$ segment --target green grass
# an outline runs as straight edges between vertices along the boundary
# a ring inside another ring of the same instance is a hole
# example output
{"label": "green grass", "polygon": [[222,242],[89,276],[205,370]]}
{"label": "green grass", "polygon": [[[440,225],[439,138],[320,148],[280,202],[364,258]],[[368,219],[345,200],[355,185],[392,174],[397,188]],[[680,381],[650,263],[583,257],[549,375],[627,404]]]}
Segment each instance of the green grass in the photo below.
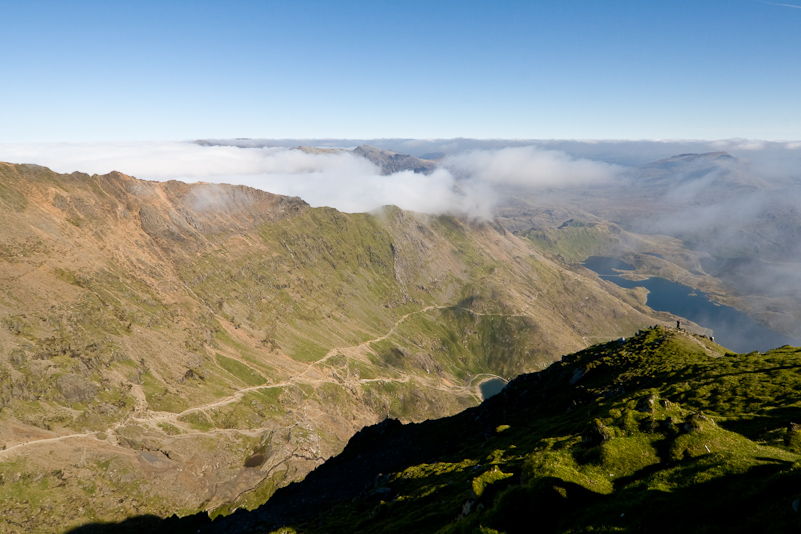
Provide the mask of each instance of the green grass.
{"label": "green grass", "polygon": [[203,432],[211,430],[215,427],[210,418],[203,412],[198,411],[179,416],[179,420],[188,424],[195,430]]}
{"label": "green grass", "polygon": [[[252,510],[268,500],[279,486],[285,481],[286,475],[286,470],[280,470],[270,476],[265,478],[253,489],[246,492],[237,498],[234,502],[228,503],[220,507],[209,513],[211,518],[232,513],[237,509],[242,508],[248,510]],[[280,529],[276,532],[294,533],[295,531],[291,529]]]}
{"label": "green grass", "polygon": [[473,478],[471,485],[474,494],[477,498],[481,498],[486,488],[491,485],[499,481],[512,477],[513,473],[503,473],[496,465],[491,469],[486,471],[477,477]]}
{"label": "green grass", "polygon": [[142,375],[142,388],[145,393],[146,399],[151,408],[158,411],[165,411],[175,413],[180,413],[190,407],[188,401],[178,393],[171,391],[149,371]]}
{"label": "green grass", "polygon": [[258,386],[266,383],[267,379],[255,370],[239,361],[229,358],[217,353],[216,358],[218,364],[230,374],[249,386]]}
{"label": "green grass", "polygon": [[546,250],[564,256],[568,261],[581,262],[594,255],[602,255],[605,250],[617,242],[617,238],[610,231],[610,225],[606,223],[601,224],[575,220],[559,228],[546,227],[529,229],[519,234],[536,245],[538,249]]}
{"label": "green grass", "polygon": [[213,427],[233,429],[242,428],[261,428],[268,420],[282,416],[287,412],[282,403],[282,392],[286,388],[266,388],[247,392],[240,400],[216,408],[206,412],[207,419]]}
{"label": "green grass", "polygon": [[180,429],[173,425],[169,423],[164,422],[160,422],[157,426],[163,430],[166,434],[171,435],[177,435],[183,433]]}

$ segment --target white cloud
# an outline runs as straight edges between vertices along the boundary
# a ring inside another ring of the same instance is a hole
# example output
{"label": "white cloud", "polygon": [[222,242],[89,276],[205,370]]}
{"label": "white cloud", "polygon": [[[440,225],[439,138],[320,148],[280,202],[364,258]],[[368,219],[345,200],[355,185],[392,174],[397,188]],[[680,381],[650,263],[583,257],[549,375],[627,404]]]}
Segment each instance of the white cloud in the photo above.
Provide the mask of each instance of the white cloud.
{"label": "white cloud", "polygon": [[90,143],[14,144],[0,145],[0,159],[20,163],[35,163],[49,167],[58,172],[67,173],[77,171],[93,174],[104,174],[114,170],[143,179],[153,180],[185,179],[193,181],[226,175],[245,175],[267,173],[298,174],[326,171],[354,170],[361,173],[375,172],[375,168],[366,160],[354,158],[348,154],[308,154],[301,151],[281,148],[264,148],[246,149],[224,146],[202,146],[194,143],[180,142],[132,142],[128,143]]}
{"label": "white cloud", "polygon": [[552,150],[544,150],[529,146],[504,148],[495,150],[474,151],[449,157],[444,163],[445,167],[452,170],[458,175],[489,183],[529,187],[531,188],[567,186],[601,182],[611,180],[622,170],[619,166],[591,160],[574,158],[563,152]]}
{"label": "white cloud", "polygon": [[763,150],[766,146],[764,141],[741,139],[731,139],[727,140],[722,140],[710,142],[707,144],[712,148],[720,150],[732,150],[755,151]]}
{"label": "white cloud", "polygon": [[783,7],[793,8],[797,9],[801,9],[801,6],[792,4],[778,3],[770,2],[761,0],[757,0],[758,3],[762,3],[768,5]]}
{"label": "white cloud", "polygon": [[222,146],[206,146],[183,142],[142,142],[136,143],[0,144],[0,160],[18,163],[36,163],[62,173],[77,171],[93,174],[104,174],[115,170],[145,180],[223,183],[240,184],[279,194],[301,197],[313,206],[330,206],[346,212],[365,212],[390,204],[409,210],[438,214],[451,212],[481,218],[491,218],[492,196],[475,185],[459,188],[450,172],[441,168],[428,176],[405,171],[384,177],[373,163],[347,152],[315,154],[284,148],[242,148]]}

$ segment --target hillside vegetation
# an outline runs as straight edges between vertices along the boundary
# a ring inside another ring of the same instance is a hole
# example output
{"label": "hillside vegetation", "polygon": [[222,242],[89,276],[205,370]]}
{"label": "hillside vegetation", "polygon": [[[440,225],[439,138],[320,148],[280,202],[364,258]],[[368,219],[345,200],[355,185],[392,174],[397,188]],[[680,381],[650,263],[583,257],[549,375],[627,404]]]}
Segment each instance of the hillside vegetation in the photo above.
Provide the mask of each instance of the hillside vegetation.
{"label": "hillside vegetation", "polygon": [[[175,532],[194,531],[215,533],[300,532],[398,532],[484,533],[507,532],[796,532],[801,526],[801,402],[797,394],[801,385],[801,349],[786,346],[765,353],[733,354],[706,338],[670,328],[654,326],[628,340],[599,344],[564,358],[543,371],[518,377],[496,396],[451,418],[405,425],[391,419],[358,432],[342,452],[297,483],[278,491],[267,504],[252,512],[241,511],[211,523],[200,517],[160,522],[143,517],[113,527],[121,530],[138,523]],[[87,526],[74,533],[104,532],[102,526]]]}
{"label": "hillside vegetation", "polygon": [[493,376],[509,377],[543,368],[564,354],[671,317],[652,313],[631,291],[613,288],[582,268],[571,269],[542,255],[534,245],[493,224],[408,213],[391,206],[372,214],[346,214],[241,186],[146,182],[117,172],[106,175],[58,174],[39,166],[0,164],[0,473],[1,531],[52,531],[92,521],[113,521],[137,514],[189,514],[202,510],[217,515],[263,503],[276,489],[300,478],[341,449],[358,429],[391,416],[407,423],[454,414],[479,402],[478,383]]}

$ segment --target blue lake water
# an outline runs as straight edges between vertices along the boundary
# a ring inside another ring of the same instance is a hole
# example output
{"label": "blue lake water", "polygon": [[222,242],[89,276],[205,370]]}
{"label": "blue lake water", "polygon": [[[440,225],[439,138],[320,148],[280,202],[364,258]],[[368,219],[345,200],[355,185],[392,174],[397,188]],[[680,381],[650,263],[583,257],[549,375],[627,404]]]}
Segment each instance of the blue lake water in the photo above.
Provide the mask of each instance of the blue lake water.
{"label": "blue lake water", "polygon": [[501,392],[505,386],[506,386],[507,382],[498,378],[494,378],[483,382],[479,385],[483,400],[496,395]]}
{"label": "blue lake water", "polygon": [[633,281],[622,278],[619,271],[633,270],[633,266],[614,258],[596,257],[589,257],[584,266],[594,271],[603,278],[611,281],[624,288],[644,287],[648,290],[647,305],[656,311],[665,311],[690,320],[703,327],[711,330],[716,342],[736,352],[742,353],[767,350],[785,345],[801,346],[801,341],[772,331],[756,322],[745,314],[733,308],[716,304],[704,293],[684,285],[661,278],[651,278],[640,281]]}

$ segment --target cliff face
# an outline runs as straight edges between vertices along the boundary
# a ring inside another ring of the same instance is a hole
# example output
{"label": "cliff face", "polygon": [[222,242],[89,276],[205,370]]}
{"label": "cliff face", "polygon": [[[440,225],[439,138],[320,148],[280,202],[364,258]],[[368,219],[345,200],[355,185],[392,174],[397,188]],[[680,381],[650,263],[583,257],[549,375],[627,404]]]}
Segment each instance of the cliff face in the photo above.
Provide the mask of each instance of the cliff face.
{"label": "cliff face", "polygon": [[631,332],[655,321],[629,292],[605,287],[590,273],[569,271],[545,258],[530,244],[491,224],[477,225],[451,218],[414,215],[392,207],[372,216],[309,208],[303,201],[236,186],[146,182],[118,173],[101,176],[63,175],[35,166],[0,164],[0,444],[0,478],[0,500],[8,504],[1,525],[10,532],[61,527],[65,516],[80,524],[92,520],[115,520],[138,513],[179,514],[261,504],[276,488],[298,479],[340,450],[356,430],[390,416],[408,422],[455,413],[480,401],[477,386],[481,379],[535,370],[594,341]]}

